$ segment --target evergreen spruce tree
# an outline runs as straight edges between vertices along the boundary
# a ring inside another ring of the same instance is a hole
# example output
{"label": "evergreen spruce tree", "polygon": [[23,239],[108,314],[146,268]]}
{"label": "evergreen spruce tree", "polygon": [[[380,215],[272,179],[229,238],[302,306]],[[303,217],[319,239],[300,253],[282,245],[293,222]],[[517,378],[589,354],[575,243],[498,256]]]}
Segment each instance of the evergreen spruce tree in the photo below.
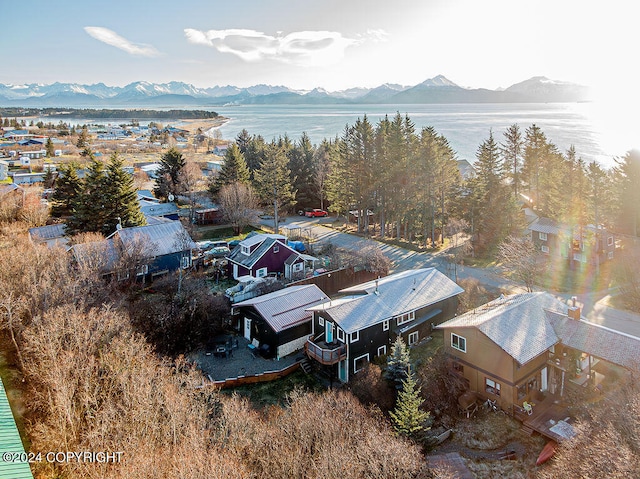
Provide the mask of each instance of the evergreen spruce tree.
{"label": "evergreen spruce tree", "polygon": [[274,144],[270,144],[266,150],[266,155],[262,162],[259,169],[254,172],[254,180],[257,192],[264,204],[272,209],[274,216],[274,231],[278,233],[278,219],[279,215],[290,207],[295,198],[295,191],[292,186],[287,157],[281,147]]}
{"label": "evergreen spruce tree", "polygon": [[420,395],[420,388],[413,373],[409,371],[406,378],[402,382],[402,389],[399,391],[394,410],[389,413],[393,423],[394,428],[397,434],[409,437],[418,437],[420,433],[428,429],[427,421],[430,419],[430,413],[420,409],[423,401]]}
{"label": "evergreen spruce tree", "polygon": [[52,208],[50,213],[55,217],[68,217],[73,214],[74,206],[78,200],[82,187],[82,183],[77,173],[77,166],[74,162],[67,165],[61,165],[59,171],[55,184],[55,188],[50,200]]}
{"label": "evergreen spruce tree", "polygon": [[387,368],[385,374],[387,378],[395,383],[395,387],[399,390],[402,386],[402,383],[407,377],[411,369],[410,350],[400,335],[398,335],[391,348],[390,353],[387,358]]}
{"label": "evergreen spruce tree", "polygon": [[181,152],[173,147],[163,154],[160,161],[160,167],[157,172],[157,177],[155,181],[154,193],[157,198],[167,199],[171,193],[174,197],[181,192],[180,185],[180,172],[185,167],[186,162]]}
{"label": "evergreen spruce tree", "polygon": [[133,177],[123,169],[124,163],[121,157],[115,151],[111,156],[106,171],[106,178],[105,189],[103,193],[105,210],[104,217],[104,223],[101,230],[102,234],[107,236],[115,231],[118,224],[124,227],[140,226],[146,224],[146,220],[140,209],[137,193],[134,183]]}
{"label": "evergreen spruce tree", "polygon": [[46,143],[46,156],[51,158],[55,156],[55,151],[53,143],[51,137],[48,137]]}
{"label": "evergreen spruce tree", "polygon": [[292,179],[292,183],[296,192],[296,203],[300,206],[318,207],[318,205],[315,201],[314,180],[315,182],[314,159],[315,150],[308,136],[305,132],[289,152],[289,168],[294,176]]}
{"label": "evergreen spruce tree", "polygon": [[73,206],[73,215],[67,224],[69,232],[72,234],[83,232],[101,232],[107,219],[108,210],[106,204],[105,191],[107,191],[107,183],[108,179],[105,170],[104,165],[101,161],[93,159],[88,169],[88,173],[82,184],[81,190]]}
{"label": "evergreen spruce tree", "polygon": [[238,146],[234,143],[229,146],[226,153],[223,167],[212,183],[209,190],[214,197],[219,193],[220,189],[224,186],[235,183],[239,183],[248,184],[250,179],[250,173],[245,161],[244,157]]}

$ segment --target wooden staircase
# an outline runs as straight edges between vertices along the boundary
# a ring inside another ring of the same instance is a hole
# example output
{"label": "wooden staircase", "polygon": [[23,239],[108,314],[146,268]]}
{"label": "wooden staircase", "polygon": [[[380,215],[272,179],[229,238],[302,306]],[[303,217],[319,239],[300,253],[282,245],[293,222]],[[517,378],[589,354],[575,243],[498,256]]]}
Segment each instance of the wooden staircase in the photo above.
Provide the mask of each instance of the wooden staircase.
{"label": "wooden staircase", "polygon": [[300,367],[306,374],[310,374],[312,371],[312,367],[307,357],[304,357],[300,362]]}

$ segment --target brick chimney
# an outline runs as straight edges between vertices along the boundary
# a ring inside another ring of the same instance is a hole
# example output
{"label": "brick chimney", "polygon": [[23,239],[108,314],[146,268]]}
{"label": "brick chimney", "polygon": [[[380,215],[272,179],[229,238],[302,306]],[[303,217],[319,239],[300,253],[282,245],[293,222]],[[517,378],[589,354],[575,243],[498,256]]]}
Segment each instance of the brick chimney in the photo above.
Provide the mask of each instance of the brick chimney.
{"label": "brick chimney", "polygon": [[573,306],[568,308],[568,312],[567,316],[572,319],[575,320],[579,321],[581,318],[581,308],[577,306]]}

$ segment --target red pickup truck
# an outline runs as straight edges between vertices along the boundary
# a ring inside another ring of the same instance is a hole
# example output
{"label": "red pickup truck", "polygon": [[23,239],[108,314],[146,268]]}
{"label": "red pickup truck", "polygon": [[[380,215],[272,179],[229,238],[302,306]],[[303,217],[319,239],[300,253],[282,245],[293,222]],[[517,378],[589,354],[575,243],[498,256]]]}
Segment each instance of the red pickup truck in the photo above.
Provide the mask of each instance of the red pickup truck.
{"label": "red pickup truck", "polygon": [[324,217],[328,216],[328,215],[327,211],[319,209],[311,209],[313,210],[305,211],[305,216],[308,217]]}

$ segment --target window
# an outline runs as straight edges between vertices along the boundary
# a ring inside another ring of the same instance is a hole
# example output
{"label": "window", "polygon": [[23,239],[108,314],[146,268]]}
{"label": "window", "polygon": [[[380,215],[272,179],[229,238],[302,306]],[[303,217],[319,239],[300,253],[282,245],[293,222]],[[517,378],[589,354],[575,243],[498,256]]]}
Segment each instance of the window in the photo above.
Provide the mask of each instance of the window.
{"label": "window", "polygon": [[303,270],[303,266],[304,266],[302,262],[298,263],[295,263],[293,266],[293,271],[295,272],[299,272]]}
{"label": "window", "polygon": [[489,378],[485,378],[485,391],[488,393],[498,396],[500,396],[501,387],[500,384]]}
{"label": "window", "polygon": [[249,255],[250,253],[250,248],[248,246],[242,245],[241,249],[241,253],[245,255]]}
{"label": "window", "polygon": [[518,400],[519,400],[523,399],[526,395],[526,385],[524,384],[518,386],[517,391]]}
{"label": "window", "polygon": [[273,252],[274,254],[279,253],[279,246],[277,245],[276,244],[273,248]]}
{"label": "window", "polygon": [[353,343],[359,340],[359,331],[357,331],[355,332],[350,334],[350,342]]}
{"label": "window", "polygon": [[139,276],[148,274],[148,265],[147,266],[146,264],[139,267],[137,274]]}
{"label": "window", "polygon": [[337,330],[337,339],[343,342],[345,342],[345,331],[338,327]]}
{"label": "window", "polygon": [[377,355],[379,356],[383,356],[386,355],[386,345],[385,345],[378,347],[377,351]]}
{"label": "window", "polygon": [[368,353],[366,354],[358,357],[354,359],[354,372],[356,373],[363,369],[368,363],[369,361],[369,355]]}
{"label": "window", "polygon": [[267,275],[267,269],[268,268],[264,267],[262,268],[261,268],[256,271],[256,276],[259,278],[268,276]]}
{"label": "window", "polygon": [[547,233],[539,232],[539,239],[543,241],[547,241]]}
{"label": "window", "polygon": [[411,311],[411,312],[400,315],[396,317],[397,324],[398,326],[405,323],[409,322],[415,319],[415,311]]}
{"label": "window", "polygon": [[451,345],[453,348],[463,352],[466,352],[466,339],[453,333],[451,333]]}
{"label": "window", "polygon": [[324,326],[325,322],[323,317],[319,316],[318,318],[319,326]]}
{"label": "window", "polygon": [[614,258],[614,253],[613,251],[609,251],[607,255],[608,259],[610,259],[610,260]]}
{"label": "window", "polygon": [[190,264],[190,258],[186,256],[185,256],[181,258],[181,265],[183,269],[185,269],[189,268]]}
{"label": "window", "polygon": [[614,244],[614,238],[613,236],[609,236],[607,239],[607,245],[609,246],[613,246]]}
{"label": "window", "polygon": [[408,339],[408,345],[411,346],[417,343],[419,338],[419,334],[417,331],[409,334]]}
{"label": "window", "polygon": [[549,252],[550,251],[548,246],[546,245],[542,245],[541,247],[541,251],[548,254]]}
{"label": "window", "polygon": [[389,320],[385,320],[384,322],[383,320],[383,331],[387,331],[389,330],[390,322]]}

